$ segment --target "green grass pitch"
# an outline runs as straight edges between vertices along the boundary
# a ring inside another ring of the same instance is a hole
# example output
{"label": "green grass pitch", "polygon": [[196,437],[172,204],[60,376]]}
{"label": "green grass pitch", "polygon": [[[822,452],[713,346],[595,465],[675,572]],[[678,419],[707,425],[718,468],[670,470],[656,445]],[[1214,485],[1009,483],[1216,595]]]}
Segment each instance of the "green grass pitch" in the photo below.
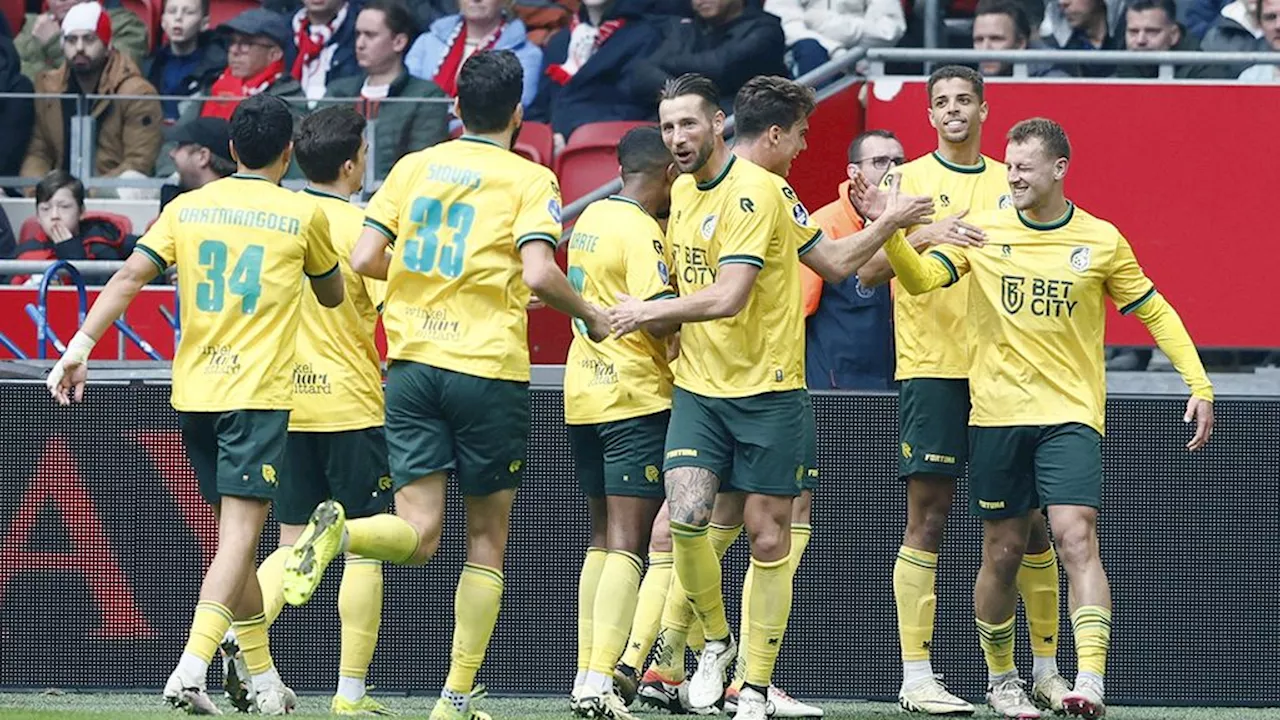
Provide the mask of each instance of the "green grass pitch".
{"label": "green grass pitch", "polygon": [[[163,704],[158,694],[53,692],[0,693],[0,720],[131,720],[135,718],[182,717]],[[1108,720],[1280,720],[1280,709],[1114,707],[1109,709]],[[564,698],[486,698],[477,706],[493,715],[495,720],[551,720],[571,717]],[[881,703],[827,702],[822,704],[829,720],[869,720],[895,717],[906,718],[894,705]],[[378,696],[382,701],[405,717],[426,718],[434,699],[424,696]],[[304,696],[295,718],[327,718],[328,696]],[[642,717],[663,718],[665,714],[642,711]],[[996,717],[982,707],[975,717]],[[232,712],[228,705],[223,712]]]}

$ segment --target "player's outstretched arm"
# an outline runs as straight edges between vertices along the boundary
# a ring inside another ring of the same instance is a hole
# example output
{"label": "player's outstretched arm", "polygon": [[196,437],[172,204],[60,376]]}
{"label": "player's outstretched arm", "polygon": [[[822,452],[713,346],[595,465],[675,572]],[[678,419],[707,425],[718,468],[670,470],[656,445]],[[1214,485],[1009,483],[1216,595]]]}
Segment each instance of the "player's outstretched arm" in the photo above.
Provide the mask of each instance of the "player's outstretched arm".
{"label": "player's outstretched arm", "polygon": [[523,280],[535,296],[549,307],[586,323],[589,337],[597,343],[609,336],[609,323],[603,311],[585,300],[574,291],[567,278],[555,261],[555,246],[541,240],[529,240],[519,248],[523,265]]}
{"label": "player's outstretched arm", "polygon": [[[965,221],[966,210],[936,222],[923,225],[906,237],[906,241],[919,253],[933,246],[943,244],[980,247],[985,244],[986,238],[985,232],[980,228]],[[882,249],[872,255],[857,271],[859,280],[864,287],[875,287],[891,281],[895,274],[887,255]]]}
{"label": "player's outstretched arm", "polygon": [[351,254],[349,261],[353,270],[361,275],[379,280],[386,280],[392,256],[387,251],[390,240],[385,234],[376,229],[366,226]]}
{"label": "player's outstretched arm", "polygon": [[[901,234],[896,234],[886,244],[884,249],[902,288],[912,295],[920,294],[945,287],[957,281],[969,269],[966,262],[956,262],[949,257],[936,251],[931,253],[927,257],[921,256]],[[958,259],[963,260],[963,252],[951,253]]]}
{"label": "player's outstretched arm", "polygon": [[615,336],[621,336],[642,328],[662,328],[662,326],[704,321],[735,316],[745,307],[760,268],[750,263],[731,263],[720,266],[713,284],[690,294],[670,299],[645,301],[622,294],[618,295],[620,303],[611,307],[606,311]]}
{"label": "player's outstretched arm", "polygon": [[1146,326],[1162,352],[1166,354],[1191,391],[1191,395],[1184,414],[1184,423],[1195,423],[1195,432],[1186,447],[1193,451],[1205,446],[1211,436],[1214,422],[1213,402],[1214,398],[1212,386],[1191,338],[1175,309],[1158,293],[1152,288],[1150,296],[1135,309],[1131,310]]}
{"label": "player's outstretched arm", "polygon": [[867,263],[896,231],[925,222],[933,213],[933,201],[930,197],[901,195],[894,189],[889,195],[889,202],[884,212],[868,226],[852,235],[836,240],[820,241],[800,257],[802,261],[830,283],[841,283]]}
{"label": "player's outstretched arm", "polygon": [[108,328],[123,314],[139,291],[159,274],[160,268],[150,256],[136,250],[126,261],[124,266],[115,273],[93,304],[83,324],[68,344],[63,355],[56,363],[46,380],[46,385],[59,404],[64,405],[82,400],[87,373],[87,360],[93,348]]}

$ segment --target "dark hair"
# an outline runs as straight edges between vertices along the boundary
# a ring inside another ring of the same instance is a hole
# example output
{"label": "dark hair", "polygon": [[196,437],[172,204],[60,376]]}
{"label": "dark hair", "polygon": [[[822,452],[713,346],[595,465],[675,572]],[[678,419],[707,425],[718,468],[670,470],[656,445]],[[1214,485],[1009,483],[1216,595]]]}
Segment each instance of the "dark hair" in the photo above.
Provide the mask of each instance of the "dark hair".
{"label": "dark hair", "polygon": [[1031,27],[1027,14],[1022,5],[1012,0],[979,0],[974,13],[975,17],[989,14],[993,15],[1000,14],[1008,16],[1012,21],[1017,39],[1028,39],[1031,34]]}
{"label": "dark hair", "polygon": [[685,73],[675,78],[667,79],[659,95],[659,102],[675,99],[687,95],[695,95],[701,98],[709,107],[712,115],[720,106],[720,96],[718,88],[710,78],[697,73]]}
{"label": "dark hair", "polygon": [[892,131],[881,129],[872,129],[864,132],[855,137],[848,149],[848,155],[847,159],[849,163],[857,162],[863,146],[868,139],[874,137],[897,141],[899,140]]}
{"label": "dark hair", "polygon": [[230,120],[229,134],[234,149],[241,164],[250,169],[264,168],[277,160],[289,145],[293,134],[293,117],[286,102],[279,97],[263,93],[244,99],[236,107]]}
{"label": "dark hair", "polygon": [[751,139],[759,136],[775,125],[787,131],[801,120],[810,116],[816,107],[816,95],[810,87],[779,76],[756,76],[745,83],[736,94],[734,102],[735,132],[739,139]]}
{"label": "dark hair", "polygon": [[[210,15],[211,0],[201,0],[200,5],[201,7],[202,17],[209,17]],[[168,5],[169,0],[163,0],[162,9]]]}
{"label": "dark hair", "polygon": [[82,211],[84,209],[85,197],[85,189],[81,181],[67,172],[59,169],[51,171],[42,178],[36,186],[35,197],[37,205],[47,202],[62,188],[68,188]]}
{"label": "dark hair", "polygon": [[[1163,10],[1169,23],[1173,24],[1177,24],[1177,7],[1173,0],[1134,0],[1126,7],[1126,12],[1143,12],[1151,10]],[[1259,0],[1258,7],[1260,8],[1262,3]]]}
{"label": "dark hair", "polygon": [[984,101],[984,81],[981,75],[973,68],[956,65],[946,65],[935,70],[927,80],[927,92],[931,103],[933,89],[937,83],[945,80],[958,79],[966,81],[970,83],[979,101]]}
{"label": "dark hair", "polygon": [[646,174],[664,172],[672,161],[672,155],[663,141],[661,130],[648,125],[630,129],[621,139],[617,147],[617,156],[624,175],[633,174]]}
{"label": "dark hair", "polygon": [[362,145],[366,120],[349,105],[327,107],[309,115],[300,122],[294,143],[296,160],[309,181],[320,183],[329,183],[338,179],[343,163],[356,158]]}
{"label": "dark hair", "polygon": [[477,52],[465,61],[456,82],[459,111],[463,125],[468,132],[479,133],[491,133],[503,131],[510,125],[516,107],[521,104],[523,85],[523,69],[517,57],[509,50]]}
{"label": "dark hair", "polygon": [[1050,119],[1037,117],[1021,121],[1012,127],[1007,134],[1007,140],[1011,143],[1024,144],[1033,139],[1039,139],[1049,156],[1054,159],[1061,158],[1071,159],[1071,147],[1067,136],[1061,125]]}
{"label": "dark hair", "polygon": [[222,179],[236,173],[237,167],[235,163],[215,153],[210,152],[210,161],[209,168]]}
{"label": "dark hair", "polygon": [[375,10],[383,13],[385,26],[390,30],[393,35],[406,35],[411,44],[418,34],[418,26],[412,12],[402,0],[372,0],[365,4],[361,10]]}

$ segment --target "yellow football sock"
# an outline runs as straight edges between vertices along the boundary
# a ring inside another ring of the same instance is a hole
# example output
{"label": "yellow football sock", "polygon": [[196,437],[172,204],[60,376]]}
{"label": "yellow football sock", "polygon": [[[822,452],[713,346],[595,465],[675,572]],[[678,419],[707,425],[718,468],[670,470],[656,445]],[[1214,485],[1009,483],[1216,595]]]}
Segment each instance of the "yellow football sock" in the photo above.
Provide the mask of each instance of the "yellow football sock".
{"label": "yellow football sock", "polygon": [[196,607],[188,640],[183,651],[210,663],[215,655],[227,631],[232,626],[232,614],[229,609],[219,603],[211,601],[199,601]]}
{"label": "yellow football sock", "polygon": [[731,526],[712,524],[708,527],[707,534],[717,558],[723,558],[727,551],[742,533],[744,528],[742,524]]}
{"label": "yellow football sock", "polygon": [[899,549],[893,572],[893,582],[897,613],[902,658],[904,662],[924,661],[930,659],[930,648],[934,626],[936,604],[935,583],[937,568],[937,554],[903,546]]}
{"label": "yellow football sock", "polygon": [[627,646],[621,661],[624,665],[637,670],[642,670],[651,650],[659,630],[668,590],[671,582],[673,560],[670,552],[656,552],[650,552],[648,568],[639,587],[637,604]]}
{"label": "yellow football sock", "polygon": [[243,620],[237,620],[232,625],[241,651],[251,676],[261,675],[274,667],[270,651],[267,630],[267,622],[264,614],[259,614]]}
{"label": "yellow football sock", "polygon": [[1100,677],[1105,674],[1106,662],[1111,629],[1111,610],[1100,606],[1082,606],[1072,613],[1072,625],[1077,654],[1078,670],[1095,674]]}
{"label": "yellow football sock", "polygon": [[1000,676],[1016,671],[1014,660],[1015,633],[1014,628],[1016,616],[1012,616],[1004,622],[992,624],[976,619],[980,642],[988,669],[991,676]]}
{"label": "yellow football sock", "polygon": [[722,639],[730,635],[723,602],[720,561],[708,536],[708,528],[691,526],[672,521],[670,525],[674,548],[675,569],[687,596],[704,626],[704,632],[708,639]]}
{"label": "yellow football sock", "polygon": [[769,686],[783,635],[786,629],[792,602],[792,574],[790,557],[785,557],[779,560],[767,562],[752,558],[751,563],[754,574],[748,606],[749,611],[750,643],[748,647],[746,677],[747,684],[763,687]]}
{"label": "yellow football sock", "polygon": [[735,690],[740,690],[746,681],[748,648],[751,636],[750,610],[749,608],[754,585],[755,571],[755,563],[754,558],[745,573],[740,604],[740,624],[738,642],[738,650],[731,685]]}
{"label": "yellow football sock", "polygon": [[686,642],[689,649],[696,655],[700,655],[705,645],[705,635],[702,624],[695,614],[690,620],[688,630],[686,634]]}
{"label": "yellow football sock", "polygon": [[338,598],[338,607],[341,623],[340,677],[365,678],[374,654],[380,627],[384,585],[381,561],[366,558],[348,557],[345,562]]}
{"label": "yellow football sock", "polygon": [[633,620],[638,597],[642,560],[627,551],[610,550],[607,555],[595,599],[591,662],[588,669],[595,672],[611,675],[622,654],[627,641],[627,634]]}
{"label": "yellow football sock", "polygon": [[790,564],[792,573],[795,573],[811,538],[812,532],[812,528],[810,524],[792,523],[790,532],[791,546],[789,556]]}
{"label": "yellow football sock", "polygon": [[1042,553],[1024,555],[1017,577],[1017,586],[1025,608],[1033,655],[1040,657],[1056,657],[1059,626],[1059,581],[1058,562],[1055,550],[1051,547]]}
{"label": "yellow football sock", "polygon": [[483,661],[484,655],[498,617],[503,589],[503,575],[500,570],[466,562],[460,576],[455,597],[455,627],[452,645],[450,668],[444,686],[446,690],[461,694],[469,693],[473,689],[475,677]]}
{"label": "yellow football sock", "polygon": [[357,556],[399,564],[408,562],[417,551],[419,540],[417,531],[406,521],[392,514],[385,513],[347,521],[345,526],[348,539],[347,551]]}
{"label": "yellow football sock", "polygon": [[660,624],[660,631],[655,642],[655,655],[654,666],[658,673],[670,682],[678,682],[684,679],[685,675],[684,665],[686,644],[692,624],[696,619],[691,605],[688,601],[677,574],[673,571],[670,585]]}
{"label": "yellow football sock", "polygon": [[267,557],[258,568],[257,573],[258,580],[261,590],[264,614],[268,627],[274,623],[282,611],[285,602],[283,596],[283,583],[284,565],[292,550],[292,546],[280,546]]}
{"label": "yellow football sock", "polygon": [[607,556],[607,550],[597,547],[589,547],[586,552],[579,577],[577,619],[578,624],[577,643],[578,647],[577,660],[577,670],[582,671],[587,670],[593,653],[593,610],[597,592]]}

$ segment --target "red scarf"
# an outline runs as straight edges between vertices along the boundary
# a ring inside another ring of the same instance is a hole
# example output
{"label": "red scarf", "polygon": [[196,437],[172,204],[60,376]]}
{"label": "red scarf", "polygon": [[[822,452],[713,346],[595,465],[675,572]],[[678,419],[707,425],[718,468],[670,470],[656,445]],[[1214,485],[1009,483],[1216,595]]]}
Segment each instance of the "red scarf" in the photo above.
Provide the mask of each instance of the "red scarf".
{"label": "red scarf", "polygon": [[616,32],[626,24],[626,19],[622,18],[605,21],[599,25],[589,56],[581,59],[573,57],[573,34],[581,24],[578,15],[573,15],[569,24],[570,42],[566,49],[566,62],[548,65],[546,73],[553,81],[562,86],[566,85],[592,55]]}
{"label": "red scarf", "polygon": [[292,77],[301,82],[304,67],[315,59],[319,58],[324,48],[333,37],[337,30],[345,20],[348,6],[344,5],[329,24],[313,27],[306,15],[305,9],[299,10],[293,21],[295,28],[295,41],[298,51],[291,70]]}
{"label": "red scarf", "polygon": [[[433,78],[435,83],[450,97],[456,96],[456,84],[457,76],[465,57],[467,35],[465,21],[459,23],[450,42],[449,52],[445,55]],[[481,41],[474,51],[476,53],[493,49],[501,36],[506,24],[505,21],[489,36]]]}
{"label": "red scarf", "polygon": [[284,73],[284,61],[280,60],[269,65],[261,72],[247,79],[240,79],[233,76],[228,66],[211,86],[210,96],[232,98],[227,101],[206,101],[200,113],[200,117],[215,117],[229,120],[240,100],[247,97],[259,94],[264,91]]}

